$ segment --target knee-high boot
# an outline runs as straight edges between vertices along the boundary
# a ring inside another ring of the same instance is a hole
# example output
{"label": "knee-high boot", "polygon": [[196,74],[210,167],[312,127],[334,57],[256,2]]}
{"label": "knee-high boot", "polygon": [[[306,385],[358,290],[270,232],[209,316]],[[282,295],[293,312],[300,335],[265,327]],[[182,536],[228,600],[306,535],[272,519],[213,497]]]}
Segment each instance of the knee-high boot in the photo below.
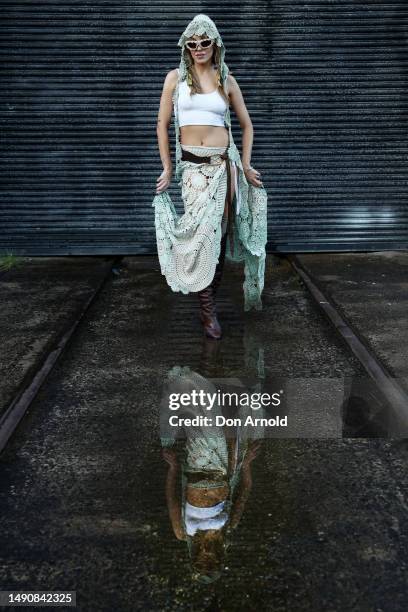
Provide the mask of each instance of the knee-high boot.
{"label": "knee-high boot", "polygon": [[221,280],[225,258],[227,234],[225,234],[221,240],[221,244],[219,260],[217,264],[212,282],[204,289],[198,292],[198,294],[200,305],[200,317],[204,327],[205,334],[212,339],[217,339],[221,338],[222,330],[217,317],[215,300],[215,296]]}
{"label": "knee-high boot", "polygon": [[227,241],[227,233],[225,233],[221,240],[219,260],[216,267],[215,272],[212,283],[213,288],[214,292],[214,297],[216,293],[220,284],[224,267],[225,258]]}

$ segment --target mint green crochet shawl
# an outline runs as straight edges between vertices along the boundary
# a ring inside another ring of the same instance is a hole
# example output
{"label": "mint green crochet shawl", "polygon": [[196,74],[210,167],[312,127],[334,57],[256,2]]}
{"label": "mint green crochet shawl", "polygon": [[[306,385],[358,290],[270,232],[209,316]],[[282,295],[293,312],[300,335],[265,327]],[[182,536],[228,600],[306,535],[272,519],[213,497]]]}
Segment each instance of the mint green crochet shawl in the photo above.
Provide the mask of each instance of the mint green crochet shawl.
{"label": "mint green crochet shawl", "polygon": [[[226,258],[234,262],[244,262],[244,281],[243,285],[245,310],[262,309],[261,295],[264,287],[265,257],[265,247],[267,240],[267,193],[263,187],[256,187],[249,183],[245,177],[239,152],[233,139],[229,106],[227,106],[224,117],[225,124],[229,132],[229,140],[228,155],[231,162],[235,162],[238,173],[238,185],[240,193],[240,211],[235,217],[234,230],[234,251],[231,255],[229,240],[227,244]],[[155,223],[158,254],[161,270],[172,290],[188,294],[191,290],[176,277],[173,255],[179,244],[180,229],[183,225],[183,217],[178,215],[169,193],[165,191],[155,196],[152,205],[155,211]],[[215,24],[207,15],[199,14],[190,22],[177,43],[182,49],[179,70],[179,78],[173,94],[173,109],[175,132],[175,151],[176,155],[175,174],[179,186],[182,187],[182,173],[192,162],[181,161],[182,150],[181,146],[177,107],[179,85],[187,76],[185,41],[194,35],[206,35],[214,40],[221,49],[220,79],[224,86],[229,70],[224,61],[225,48]],[[218,261],[220,253],[222,207],[218,207],[220,214],[215,214],[213,207],[208,206],[210,218],[200,219],[200,224],[213,224],[216,238],[213,244],[211,256],[211,274]]]}

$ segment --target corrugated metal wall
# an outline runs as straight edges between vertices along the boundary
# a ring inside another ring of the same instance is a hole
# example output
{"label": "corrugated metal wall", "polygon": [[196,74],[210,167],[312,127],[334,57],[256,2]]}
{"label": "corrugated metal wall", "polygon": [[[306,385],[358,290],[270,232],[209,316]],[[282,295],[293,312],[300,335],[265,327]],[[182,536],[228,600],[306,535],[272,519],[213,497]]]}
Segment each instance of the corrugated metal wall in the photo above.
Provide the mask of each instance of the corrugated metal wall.
{"label": "corrugated metal wall", "polygon": [[[320,1],[232,2],[74,0],[3,0],[1,28],[1,67],[2,177],[0,250],[23,254],[152,253],[156,252],[151,203],[161,166],[156,141],[156,118],[164,75],[180,61],[177,40],[190,19],[198,12],[208,13],[217,23],[227,48],[227,63],[241,85],[255,128],[253,163],[262,173],[269,196],[269,251],[360,250],[408,248],[408,198],[407,63],[408,6],[405,0],[393,2]],[[236,143],[241,144],[236,119],[232,122]],[[172,197],[179,197],[178,187],[173,180]],[[171,129],[172,146],[174,154],[174,133]]]}

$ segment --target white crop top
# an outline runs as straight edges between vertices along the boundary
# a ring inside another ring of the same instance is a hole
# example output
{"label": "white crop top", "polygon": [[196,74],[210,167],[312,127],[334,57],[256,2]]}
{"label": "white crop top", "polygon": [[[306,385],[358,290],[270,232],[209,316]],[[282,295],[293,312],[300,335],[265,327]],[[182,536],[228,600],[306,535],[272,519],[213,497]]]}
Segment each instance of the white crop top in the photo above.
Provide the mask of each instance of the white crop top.
{"label": "white crop top", "polygon": [[180,82],[179,86],[178,101],[178,116],[179,126],[190,125],[212,125],[225,127],[224,118],[224,114],[227,106],[225,101],[218,90],[208,93],[190,95],[190,89],[185,80]]}
{"label": "white crop top", "polygon": [[228,515],[224,508],[225,508],[225,501],[222,501],[211,507],[199,507],[189,504],[186,500],[185,507],[185,517],[184,517],[187,535],[194,536],[197,530],[205,530],[214,529],[218,530],[224,526],[228,519]]}

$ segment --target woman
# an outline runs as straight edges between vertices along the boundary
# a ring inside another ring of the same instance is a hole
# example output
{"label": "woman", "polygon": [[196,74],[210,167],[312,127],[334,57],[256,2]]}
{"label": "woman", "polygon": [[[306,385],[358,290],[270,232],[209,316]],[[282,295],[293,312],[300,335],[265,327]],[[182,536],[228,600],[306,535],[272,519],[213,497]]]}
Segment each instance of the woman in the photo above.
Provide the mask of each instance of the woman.
{"label": "woman", "polygon": [[[251,462],[256,458],[262,442],[261,440],[248,440],[238,464],[235,455],[235,440],[232,440],[228,450],[233,453],[235,461],[232,465],[228,460],[224,462],[218,457],[221,468],[217,465],[211,469],[189,470],[189,466],[183,462],[179,463],[176,450],[172,448],[163,448],[163,458],[169,465],[165,483],[166,498],[170,520],[176,538],[187,542],[195,578],[203,582],[211,582],[219,578],[225,565],[225,557],[232,531],[236,529],[244,511],[252,486]],[[177,475],[180,470],[182,477],[182,492],[180,497],[177,493],[176,488]]]}
{"label": "woman", "polygon": [[[215,402],[211,412],[212,424],[184,426],[182,433],[168,426],[168,400],[171,394],[183,395],[202,392],[216,395],[217,390],[213,381],[193,370],[188,366],[183,367],[175,366],[168,373],[162,400],[162,416],[161,438],[163,457],[169,465],[165,485],[166,499],[172,528],[177,539],[186,541],[195,576],[199,581],[210,582],[220,577],[225,563],[225,555],[231,535],[241,519],[252,485],[251,463],[257,455],[261,444],[260,439],[248,439],[247,428],[231,427],[227,429],[214,425],[216,414],[231,417],[245,414],[247,409],[242,410],[238,406],[224,407]],[[191,418],[210,415],[205,405],[201,403],[195,407],[183,405],[177,413],[179,418]],[[222,387],[225,392],[241,391],[245,387]],[[206,365],[210,366],[216,355],[209,356],[205,347]],[[181,475],[181,495],[176,486]]]}
{"label": "woman", "polygon": [[[262,308],[261,297],[264,282],[267,194],[262,184],[260,174],[250,163],[253,139],[253,127],[239,87],[224,61],[225,49],[216,25],[207,15],[199,14],[189,24],[177,44],[182,48],[179,68],[169,72],[165,78],[158,117],[157,134],[163,171],[157,181],[156,195],[154,199],[156,235],[161,270],[173,291],[198,292],[201,309],[201,318],[206,336],[216,339],[221,337],[221,328],[216,315],[215,294],[221,279],[225,255],[233,261],[245,261],[245,279],[244,284],[245,310]],[[172,173],[168,131],[173,110],[176,138],[176,178],[180,181],[185,213],[179,217],[167,191],[171,181]],[[243,149],[242,162],[231,133],[230,105],[234,108],[243,131]]]}

